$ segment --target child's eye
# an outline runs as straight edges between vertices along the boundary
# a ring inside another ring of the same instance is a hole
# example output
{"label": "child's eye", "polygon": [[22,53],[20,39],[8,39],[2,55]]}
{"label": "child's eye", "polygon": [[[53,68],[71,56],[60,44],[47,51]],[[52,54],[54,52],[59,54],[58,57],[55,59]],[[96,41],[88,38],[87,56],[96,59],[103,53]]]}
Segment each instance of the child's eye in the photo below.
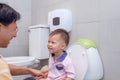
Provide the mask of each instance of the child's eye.
{"label": "child's eye", "polygon": [[52,44],[55,44],[55,42],[52,42]]}
{"label": "child's eye", "polygon": [[55,44],[57,42],[52,41],[48,41],[49,44]]}

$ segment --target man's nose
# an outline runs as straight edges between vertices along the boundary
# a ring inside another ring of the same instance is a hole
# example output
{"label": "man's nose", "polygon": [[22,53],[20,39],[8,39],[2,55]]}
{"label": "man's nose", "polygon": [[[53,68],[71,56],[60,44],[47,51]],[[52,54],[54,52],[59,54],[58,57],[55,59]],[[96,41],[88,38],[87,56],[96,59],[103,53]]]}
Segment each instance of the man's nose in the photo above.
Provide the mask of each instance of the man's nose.
{"label": "man's nose", "polygon": [[13,37],[16,37],[17,35],[17,31],[15,31]]}

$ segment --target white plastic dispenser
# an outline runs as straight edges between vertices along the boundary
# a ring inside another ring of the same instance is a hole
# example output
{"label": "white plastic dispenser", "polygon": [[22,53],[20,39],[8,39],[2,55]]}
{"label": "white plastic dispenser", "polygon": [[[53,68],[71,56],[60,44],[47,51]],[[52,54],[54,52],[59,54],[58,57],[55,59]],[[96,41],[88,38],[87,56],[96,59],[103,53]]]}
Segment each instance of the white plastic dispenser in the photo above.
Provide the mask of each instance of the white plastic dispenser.
{"label": "white plastic dispenser", "polygon": [[48,24],[50,27],[50,31],[54,31],[56,29],[61,29],[59,28],[67,30],[69,33],[72,29],[72,14],[70,10],[64,9],[58,9],[56,10],[50,11],[48,14]]}

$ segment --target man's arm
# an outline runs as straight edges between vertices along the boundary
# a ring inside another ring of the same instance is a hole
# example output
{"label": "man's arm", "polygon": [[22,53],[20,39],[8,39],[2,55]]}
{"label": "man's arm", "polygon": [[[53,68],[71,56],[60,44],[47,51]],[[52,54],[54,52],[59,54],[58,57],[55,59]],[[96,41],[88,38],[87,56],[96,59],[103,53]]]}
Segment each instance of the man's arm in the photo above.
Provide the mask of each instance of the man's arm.
{"label": "man's arm", "polygon": [[30,74],[34,76],[38,76],[42,75],[42,72],[39,70],[25,67],[17,66],[11,64],[7,65],[9,66],[11,74],[14,76],[15,75],[21,75]]}

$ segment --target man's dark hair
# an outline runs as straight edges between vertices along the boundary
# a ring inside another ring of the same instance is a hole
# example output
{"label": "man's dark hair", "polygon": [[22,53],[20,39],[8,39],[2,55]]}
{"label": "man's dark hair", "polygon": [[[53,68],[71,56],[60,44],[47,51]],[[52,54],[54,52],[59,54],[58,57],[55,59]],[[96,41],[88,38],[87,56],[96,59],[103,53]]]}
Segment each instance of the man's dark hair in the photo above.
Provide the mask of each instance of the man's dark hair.
{"label": "man's dark hair", "polygon": [[18,12],[8,5],[4,3],[0,3],[0,23],[1,23],[6,26],[7,26],[14,21],[16,22],[16,21],[20,19],[20,14]]}

